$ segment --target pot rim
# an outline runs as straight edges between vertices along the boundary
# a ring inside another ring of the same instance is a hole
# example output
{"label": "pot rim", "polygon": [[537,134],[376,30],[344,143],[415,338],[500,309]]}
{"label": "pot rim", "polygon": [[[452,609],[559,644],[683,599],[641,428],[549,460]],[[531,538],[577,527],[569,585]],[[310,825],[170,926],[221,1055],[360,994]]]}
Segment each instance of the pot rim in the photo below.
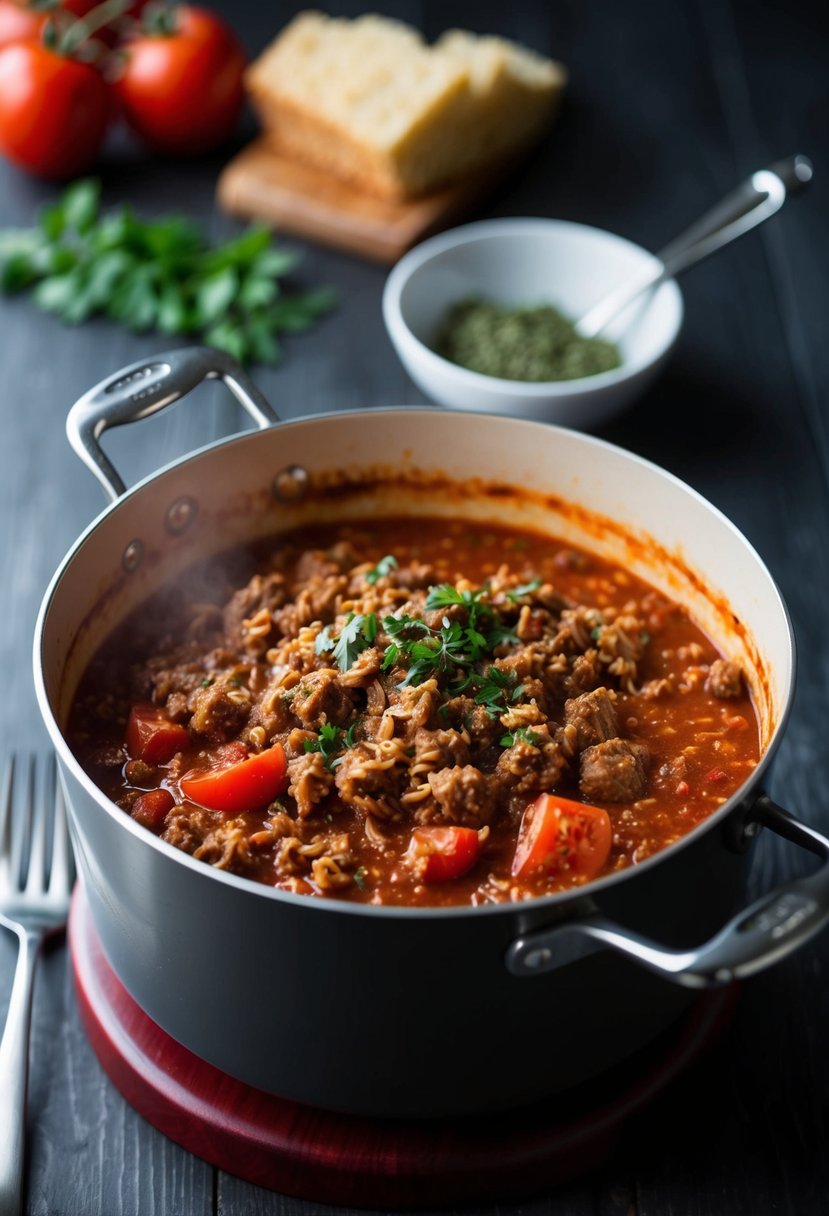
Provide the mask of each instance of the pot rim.
{"label": "pot rim", "polygon": [[[432,906],[375,905],[293,893],[218,869],[195,858],[149,832],[118,808],[87,775],[68,745],[54,715],[45,683],[42,650],[47,618],[61,580],[80,550],[121,506],[172,471],[212,451],[255,440],[264,431],[249,430],[205,444],[163,466],[139,480],[114,502],[107,505],[84,529],[62,559],[46,589],[37,616],[33,641],[34,685],[39,708],[57,756],[84,790],[118,825],[173,862],[183,865],[208,881],[217,881],[247,894],[324,913],[404,919],[429,920],[451,918],[505,916],[562,910],[631,881],[680,853],[707,832],[715,830],[755,790],[777,750],[791,712],[796,676],[796,647],[790,612],[776,582],[755,547],[725,514],[690,485],[660,465],[599,437],[579,432],[579,438],[590,445],[622,455],[634,465],[671,482],[700,502],[735,536],[765,572],[786,624],[790,669],[783,710],[754,771],[723,805],[681,838],[640,862],[575,888],[518,901],[493,904]],[[371,419],[390,414],[434,418],[444,412],[433,407],[404,405],[344,411],[328,410],[280,421],[266,430],[281,430],[313,422],[352,417]],[[500,418],[513,427],[572,432],[555,424],[518,418]],[[494,421],[493,415],[481,414],[482,418]]]}

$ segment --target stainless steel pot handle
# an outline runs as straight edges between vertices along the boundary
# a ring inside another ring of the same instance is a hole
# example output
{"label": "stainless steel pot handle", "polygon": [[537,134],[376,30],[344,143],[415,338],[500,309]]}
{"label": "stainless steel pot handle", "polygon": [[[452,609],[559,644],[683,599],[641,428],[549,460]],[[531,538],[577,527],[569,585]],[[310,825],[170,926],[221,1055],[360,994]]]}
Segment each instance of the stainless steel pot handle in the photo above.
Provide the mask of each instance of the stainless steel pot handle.
{"label": "stainless steel pot handle", "polygon": [[279,421],[277,415],[253,382],[231,357],[213,348],[197,347],[171,351],[149,360],[138,361],[97,384],[73,405],[67,418],[67,435],[74,450],[102,484],[110,499],[116,501],[126,490],[125,484],[101,448],[99,442],[105,430],[147,417],[180,399],[206,379],[220,378],[262,430]]}
{"label": "stainless steel pot handle", "polygon": [[785,883],[738,914],[708,941],[696,948],[682,951],[665,948],[606,919],[600,913],[522,936],[510,945],[505,963],[513,975],[527,977],[555,969],[563,956],[573,958],[567,936],[574,934],[615,950],[681,986],[698,989],[721,985],[757,972],[788,955],[824,927],[829,919],[829,840],[773,803],[767,796],[761,794],[752,810],[752,820],[816,854],[823,861],[820,869],[812,875]]}

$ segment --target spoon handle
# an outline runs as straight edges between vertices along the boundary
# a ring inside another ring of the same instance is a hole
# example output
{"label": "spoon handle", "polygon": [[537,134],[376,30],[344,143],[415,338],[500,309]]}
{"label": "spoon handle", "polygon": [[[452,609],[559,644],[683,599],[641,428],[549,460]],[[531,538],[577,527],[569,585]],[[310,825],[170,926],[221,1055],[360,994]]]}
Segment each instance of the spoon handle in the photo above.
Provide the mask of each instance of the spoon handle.
{"label": "spoon handle", "polygon": [[811,163],[805,156],[795,155],[756,172],[656,255],[659,262],[648,271],[614,290],[587,312],[576,324],[577,331],[584,337],[595,337],[622,311],[644,291],[690,267],[750,230],[777,212],[789,193],[795,193],[809,183],[813,172]]}

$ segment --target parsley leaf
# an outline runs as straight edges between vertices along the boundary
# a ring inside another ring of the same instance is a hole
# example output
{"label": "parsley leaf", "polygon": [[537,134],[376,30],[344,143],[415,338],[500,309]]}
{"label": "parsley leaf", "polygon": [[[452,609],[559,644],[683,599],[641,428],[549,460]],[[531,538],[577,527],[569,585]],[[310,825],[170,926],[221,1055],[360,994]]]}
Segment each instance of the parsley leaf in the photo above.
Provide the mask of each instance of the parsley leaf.
{"label": "parsley leaf", "polygon": [[8,293],[32,290],[36,306],[56,314],[65,324],[76,325],[102,314],[134,331],[190,335],[227,352],[242,362],[278,363],[282,354],[277,335],[305,331],[337,302],[331,289],[286,294],[278,280],[294,268],[298,255],[274,246],[270,229],[256,225],[219,247],[211,247],[198,227],[183,216],[171,216],[148,222],[137,218],[126,205],[102,216],[100,209],[100,182],[85,178],[72,184],[57,201],[41,210],[37,228],[0,232],[0,290]]}
{"label": "parsley leaf", "polygon": [[543,741],[541,737],[530,729],[519,727],[501,737],[500,742],[502,747],[512,747],[516,741],[522,741],[533,747],[539,747]]}
{"label": "parsley leaf", "polygon": [[335,643],[334,639],[330,636],[330,625],[326,625],[317,636],[315,640],[315,653],[318,655],[334,649]]}
{"label": "parsley leaf", "polygon": [[515,587],[505,593],[507,599],[515,603],[522,597],[530,594],[539,589],[542,584],[541,578],[535,577],[530,582]]}
{"label": "parsley leaf", "polygon": [[344,757],[337,753],[352,748],[356,743],[355,735],[360,719],[356,718],[346,731],[332,723],[323,723],[316,739],[306,739],[303,744],[303,748],[306,753],[321,752],[325,766],[333,772],[343,761]]}
{"label": "parsley leaf", "polygon": [[325,767],[332,771],[343,758],[336,759],[337,754],[341,749],[342,745],[341,741],[344,733],[340,727],[330,723],[324,723],[320,728],[318,736],[314,739],[306,739],[303,744],[303,748],[306,753],[319,752],[322,756]]}
{"label": "parsley leaf", "polygon": [[373,644],[377,633],[377,620],[374,613],[367,614],[351,614],[340,632],[337,642],[333,647],[333,657],[342,671],[347,671],[363,651]]}
{"label": "parsley leaf", "polygon": [[365,576],[367,582],[372,585],[376,583],[380,578],[388,576],[392,571],[398,567],[398,562],[394,555],[388,554],[381,559]]}

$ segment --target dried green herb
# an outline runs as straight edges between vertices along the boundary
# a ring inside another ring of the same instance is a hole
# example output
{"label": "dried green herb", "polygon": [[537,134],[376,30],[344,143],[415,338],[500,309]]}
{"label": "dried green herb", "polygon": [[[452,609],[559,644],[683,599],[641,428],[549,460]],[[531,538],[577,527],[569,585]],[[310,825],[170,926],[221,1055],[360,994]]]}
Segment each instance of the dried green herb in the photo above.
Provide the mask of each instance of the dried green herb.
{"label": "dried green herb", "polygon": [[621,358],[616,344],[600,339],[581,338],[570,320],[552,306],[502,308],[484,300],[468,299],[455,305],[447,315],[438,336],[435,349],[443,357],[472,371],[499,378],[531,382],[565,381],[594,375],[620,367]]}

